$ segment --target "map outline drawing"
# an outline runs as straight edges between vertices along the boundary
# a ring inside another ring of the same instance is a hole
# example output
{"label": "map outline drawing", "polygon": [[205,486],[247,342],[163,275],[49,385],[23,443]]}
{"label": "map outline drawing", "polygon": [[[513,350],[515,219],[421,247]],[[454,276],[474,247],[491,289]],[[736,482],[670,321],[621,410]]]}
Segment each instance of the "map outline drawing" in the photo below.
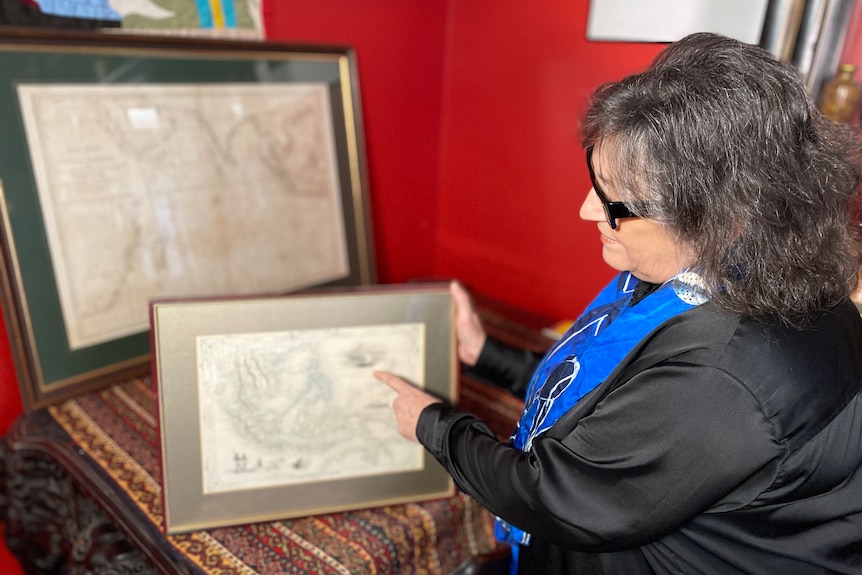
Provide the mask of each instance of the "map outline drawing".
{"label": "map outline drawing", "polygon": [[67,338],[73,351],[149,329],[148,302],[154,298],[171,297],[281,293],[347,277],[350,273],[330,97],[326,83],[291,84],[145,85],[24,84],[17,88]]}
{"label": "map outline drawing", "polygon": [[209,494],[256,488],[265,488],[422,470],[424,463],[424,448],[400,436],[391,405],[396,393],[372,377],[374,369],[394,372],[424,389],[425,385],[425,326],[421,322],[364,326],[290,330],[273,332],[200,335],[195,341],[200,420],[202,491]]}

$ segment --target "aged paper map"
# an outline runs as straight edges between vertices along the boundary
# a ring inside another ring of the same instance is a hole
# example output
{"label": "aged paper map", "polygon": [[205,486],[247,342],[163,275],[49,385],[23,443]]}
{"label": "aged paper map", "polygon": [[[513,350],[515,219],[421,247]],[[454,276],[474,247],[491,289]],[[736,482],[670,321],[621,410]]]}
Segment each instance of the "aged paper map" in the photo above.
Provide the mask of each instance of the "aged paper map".
{"label": "aged paper map", "polygon": [[260,333],[198,336],[197,340],[198,394],[200,406],[204,493],[211,493],[422,469],[423,447],[400,437],[391,404],[395,392],[372,377],[373,370],[391,371],[424,388],[424,324],[418,323]]}
{"label": "aged paper map", "polygon": [[324,84],[132,85],[23,85],[17,89],[70,349],[77,349],[149,329],[148,300],[157,297],[231,295],[278,293],[342,278],[350,274],[328,89]]}

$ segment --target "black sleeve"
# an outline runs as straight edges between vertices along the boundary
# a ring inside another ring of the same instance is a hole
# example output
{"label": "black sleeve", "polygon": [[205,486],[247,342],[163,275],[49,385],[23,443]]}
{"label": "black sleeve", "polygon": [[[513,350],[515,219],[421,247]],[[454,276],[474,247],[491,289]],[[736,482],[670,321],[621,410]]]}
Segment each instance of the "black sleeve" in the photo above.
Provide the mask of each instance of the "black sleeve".
{"label": "black sleeve", "polygon": [[469,376],[492,384],[507,389],[519,398],[524,397],[534,371],[542,359],[542,355],[527,350],[510,347],[492,338],[488,337],[475,366],[465,366],[465,373]]}
{"label": "black sleeve", "polygon": [[[546,540],[580,551],[595,552],[615,551],[652,541],[708,508],[744,506],[772,482],[783,453],[782,446],[772,439],[770,423],[763,417],[759,405],[743,386],[722,371],[702,366],[667,364],[645,370],[603,397],[587,415],[572,423],[565,417],[533,443],[533,452],[525,453],[498,442],[483,423],[448,406],[437,404],[423,410],[417,428],[418,438],[451,473],[459,487],[504,520]],[[738,500],[726,498],[731,491]]]}

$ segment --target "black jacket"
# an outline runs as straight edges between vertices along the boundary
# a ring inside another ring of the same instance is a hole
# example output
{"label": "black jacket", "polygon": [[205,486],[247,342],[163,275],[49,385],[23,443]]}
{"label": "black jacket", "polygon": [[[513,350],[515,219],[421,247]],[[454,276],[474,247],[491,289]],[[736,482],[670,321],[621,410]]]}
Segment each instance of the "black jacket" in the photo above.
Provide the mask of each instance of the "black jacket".
{"label": "black jacket", "polygon": [[[522,572],[551,573],[550,564],[560,572],[576,572],[562,566],[598,556],[605,574],[670,573],[753,573],[797,575],[820,573],[862,573],[862,320],[850,301],[816,315],[809,327],[800,329],[741,320],[706,304],[668,320],[640,342],[609,377],[533,443],[533,450],[526,454],[498,442],[492,432],[473,416],[438,403],[423,410],[417,429],[418,438],[450,472],[460,487],[505,520],[534,534],[534,544],[522,550]],[[502,372],[517,372],[509,365]]]}

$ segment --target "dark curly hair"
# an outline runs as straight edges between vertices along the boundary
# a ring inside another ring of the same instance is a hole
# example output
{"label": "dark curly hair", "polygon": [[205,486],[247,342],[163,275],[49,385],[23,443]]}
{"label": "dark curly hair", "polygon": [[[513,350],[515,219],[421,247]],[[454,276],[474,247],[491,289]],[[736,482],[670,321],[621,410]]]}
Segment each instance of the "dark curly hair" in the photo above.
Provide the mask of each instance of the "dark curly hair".
{"label": "dark curly hair", "polygon": [[676,237],[693,248],[697,267],[717,305],[736,314],[757,319],[776,318],[791,324],[801,324],[815,310],[834,306],[855,288],[860,264],[859,238],[850,216],[851,202],[860,181],[859,146],[850,129],[827,120],[811,102],[796,70],[760,48],[715,34],[697,33],[686,37],[666,48],[646,71],[600,87],[594,94],[582,124],[583,145],[604,147],[609,184],[637,214],[663,222]]}

